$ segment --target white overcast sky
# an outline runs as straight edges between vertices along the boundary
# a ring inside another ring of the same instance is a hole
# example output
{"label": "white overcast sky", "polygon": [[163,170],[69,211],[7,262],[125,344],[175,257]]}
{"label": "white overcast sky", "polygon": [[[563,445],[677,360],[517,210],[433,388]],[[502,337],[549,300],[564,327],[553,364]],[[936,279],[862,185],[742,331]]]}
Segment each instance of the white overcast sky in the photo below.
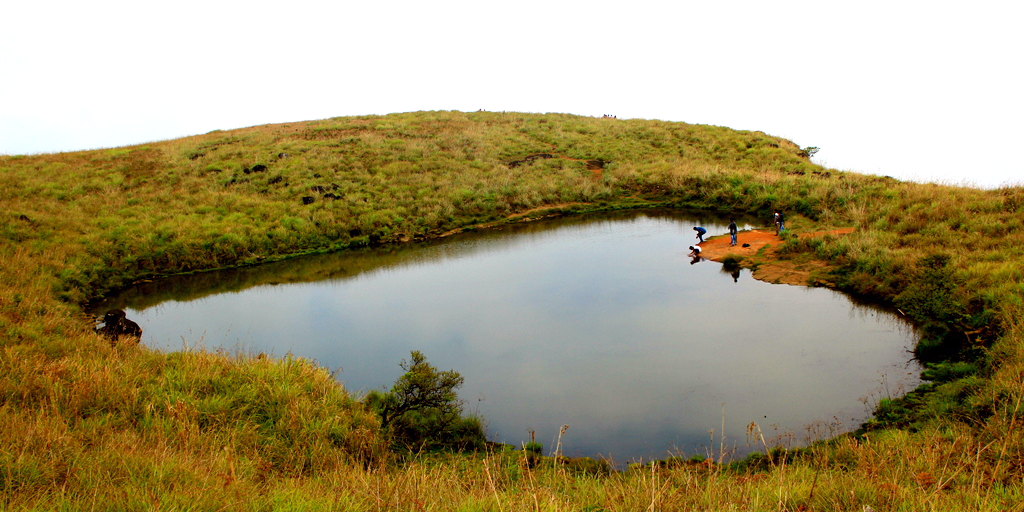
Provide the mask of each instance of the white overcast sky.
{"label": "white overcast sky", "polygon": [[254,125],[341,116],[429,110],[552,112],[683,121],[765,132],[821,149],[814,161],[833,168],[918,180],[989,187],[1024,183],[1024,157],[1017,155],[1024,137],[1024,4],[1010,0],[962,2],[822,1],[483,1],[191,1],[159,2],[0,0],[0,154],[26,154],[121,146]]}

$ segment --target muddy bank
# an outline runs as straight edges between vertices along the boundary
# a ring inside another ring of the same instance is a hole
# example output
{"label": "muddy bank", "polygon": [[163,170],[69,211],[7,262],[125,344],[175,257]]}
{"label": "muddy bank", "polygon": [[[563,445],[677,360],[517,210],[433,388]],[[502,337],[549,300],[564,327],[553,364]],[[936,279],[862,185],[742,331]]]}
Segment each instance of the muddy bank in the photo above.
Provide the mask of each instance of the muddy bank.
{"label": "muddy bank", "polygon": [[[830,285],[814,276],[827,268],[827,263],[821,260],[805,259],[780,259],[776,251],[784,241],[772,230],[746,230],[739,232],[737,246],[732,246],[729,234],[712,237],[701,244],[702,256],[713,261],[722,262],[731,255],[742,258],[738,265],[752,270],[752,274],[755,279],[778,284],[807,285]],[[843,235],[851,233],[854,228],[843,228],[834,230],[805,233],[800,233],[798,237],[807,238],[828,234]]]}

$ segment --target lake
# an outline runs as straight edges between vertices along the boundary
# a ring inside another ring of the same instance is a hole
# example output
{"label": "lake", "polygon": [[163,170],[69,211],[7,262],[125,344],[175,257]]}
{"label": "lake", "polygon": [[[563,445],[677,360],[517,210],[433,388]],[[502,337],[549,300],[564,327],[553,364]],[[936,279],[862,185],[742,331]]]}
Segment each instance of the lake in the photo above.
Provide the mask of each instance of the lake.
{"label": "lake", "polygon": [[[769,284],[752,279],[746,270],[730,273],[711,260],[694,263],[687,255],[698,224],[714,235],[725,233],[729,220],[704,213],[667,211],[633,211],[565,218],[519,224],[426,242],[393,245],[304,257],[254,267],[171,278],[133,287],[97,306],[97,311],[119,306],[143,328],[143,344],[166,351],[197,348],[234,350],[309,358],[334,371],[351,393],[387,388],[402,374],[398,363],[419,349],[438,370],[455,369],[466,378],[460,393],[468,412],[483,416],[490,439],[520,446],[534,430],[548,453],[554,448],[561,425],[570,425],[561,442],[568,456],[604,456],[619,462],[695,454],[718,456],[720,447],[737,454],[764,448],[747,440],[747,427],[754,422],[767,438],[795,444],[853,429],[866,419],[879,398],[899,395],[917,385],[920,369],[910,353],[916,338],[913,328],[896,315],[828,289]],[[737,218],[741,228],[755,227],[757,220]]]}

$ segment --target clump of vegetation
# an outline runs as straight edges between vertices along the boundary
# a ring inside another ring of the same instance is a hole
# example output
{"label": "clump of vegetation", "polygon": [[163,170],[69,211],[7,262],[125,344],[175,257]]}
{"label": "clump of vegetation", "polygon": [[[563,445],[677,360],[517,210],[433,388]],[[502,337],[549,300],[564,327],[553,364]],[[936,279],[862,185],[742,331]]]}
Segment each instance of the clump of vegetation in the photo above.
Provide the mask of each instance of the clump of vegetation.
{"label": "clump of vegetation", "polygon": [[524,444],[523,448],[525,452],[534,454],[538,455],[542,455],[543,451],[543,444],[539,442],[535,441],[531,441]]}
{"label": "clump of vegetation", "polygon": [[721,260],[723,267],[727,270],[732,270],[739,269],[744,259],[744,257],[740,255],[730,253],[725,255]]}
{"label": "clump of vegetation", "polygon": [[464,383],[464,378],[453,370],[439,371],[426,361],[426,357],[420,351],[412,351],[409,361],[403,360],[400,365],[404,372],[388,392],[372,391],[363,399],[368,407],[381,417],[381,427],[391,434],[395,442],[404,449],[418,452],[441,449],[478,450],[485,446],[486,438],[479,418],[462,416],[462,404],[455,391]]}

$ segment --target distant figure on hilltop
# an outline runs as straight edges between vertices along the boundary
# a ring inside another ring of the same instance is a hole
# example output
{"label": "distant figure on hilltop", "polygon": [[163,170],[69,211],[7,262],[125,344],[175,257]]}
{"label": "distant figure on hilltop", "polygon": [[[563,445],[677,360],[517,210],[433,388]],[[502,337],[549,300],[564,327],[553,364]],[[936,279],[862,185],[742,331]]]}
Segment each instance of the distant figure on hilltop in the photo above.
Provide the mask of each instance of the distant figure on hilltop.
{"label": "distant figure on hilltop", "polygon": [[707,232],[708,231],[704,228],[698,226],[693,228],[697,233],[697,239],[699,240],[699,244],[704,242],[703,237]]}
{"label": "distant figure on hilltop", "polygon": [[138,324],[126,318],[125,311],[118,309],[111,309],[103,317],[104,326],[96,331],[107,338],[112,342],[116,342],[120,337],[128,337],[135,338],[136,343],[141,337],[142,331]]}

